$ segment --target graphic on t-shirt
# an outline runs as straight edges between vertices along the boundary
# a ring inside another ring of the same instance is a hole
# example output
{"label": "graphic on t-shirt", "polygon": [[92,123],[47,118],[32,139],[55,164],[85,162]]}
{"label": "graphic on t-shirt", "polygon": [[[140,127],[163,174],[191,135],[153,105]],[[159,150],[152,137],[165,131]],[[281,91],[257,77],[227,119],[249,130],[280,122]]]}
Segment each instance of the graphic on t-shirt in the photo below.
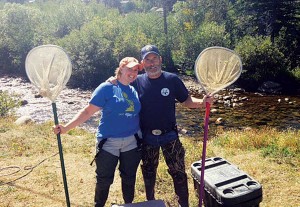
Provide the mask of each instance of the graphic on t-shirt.
{"label": "graphic on t-shirt", "polygon": [[164,96],[168,96],[170,92],[168,88],[163,88],[161,91],[161,95]]}
{"label": "graphic on t-shirt", "polygon": [[125,111],[126,112],[128,112],[124,114],[122,115],[125,115],[126,117],[130,117],[134,115],[132,113],[128,113],[129,112],[133,112],[135,111],[134,108],[134,102],[131,100],[129,98],[127,93],[123,92],[121,88],[117,87],[116,86],[113,90],[114,95],[112,96],[115,97],[117,102],[127,102],[128,106],[129,105]]}
{"label": "graphic on t-shirt", "polygon": [[113,93],[114,93],[113,97],[117,98],[117,102],[119,102],[124,101],[124,97],[123,97],[121,88],[117,87],[114,87],[113,89]]}
{"label": "graphic on t-shirt", "polygon": [[134,112],[134,105],[133,101],[128,99],[128,95],[124,92],[122,92],[123,96],[125,99],[125,100],[129,105],[129,107],[124,111],[129,112]]}

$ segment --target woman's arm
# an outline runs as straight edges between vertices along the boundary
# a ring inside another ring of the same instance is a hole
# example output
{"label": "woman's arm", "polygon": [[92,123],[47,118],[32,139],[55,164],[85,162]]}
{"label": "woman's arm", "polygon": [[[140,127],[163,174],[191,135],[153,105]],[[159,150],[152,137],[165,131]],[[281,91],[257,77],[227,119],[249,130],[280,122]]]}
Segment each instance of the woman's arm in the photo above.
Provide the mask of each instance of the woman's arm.
{"label": "woman's arm", "polygon": [[53,127],[53,130],[55,134],[61,133],[61,134],[65,133],[74,128],[78,126],[86,121],[95,113],[100,110],[101,110],[101,108],[92,104],[89,104],[85,107],[75,115],[71,121],[70,121],[65,125],[57,125]]}

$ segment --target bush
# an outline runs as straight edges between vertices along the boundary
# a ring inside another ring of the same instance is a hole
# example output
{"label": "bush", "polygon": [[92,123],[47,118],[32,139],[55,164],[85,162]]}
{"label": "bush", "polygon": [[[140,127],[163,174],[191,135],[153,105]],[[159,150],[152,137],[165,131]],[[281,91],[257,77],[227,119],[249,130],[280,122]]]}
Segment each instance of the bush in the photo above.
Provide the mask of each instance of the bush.
{"label": "bush", "polygon": [[0,89],[0,116],[3,117],[4,117],[10,114],[14,108],[19,107],[20,105],[19,97],[18,96],[14,94],[10,94],[6,91],[1,91]]}
{"label": "bush", "polygon": [[100,83],[104,81],[113,74],[118,62],[116,60],[113,56],[113,42],[111,36],[113,36],[113,32],[115,27],[111,21],[102,19],[101,18],[97,18],[87,24],[79,31],[78,30],[71,32],[71,34],[58,41],[58,45],[64,48],[70,56],[72,62],[73,68],[72,75],[68,84],[72,87],[78,87],[88,89],[97,87]]}
{"label": "bush", "polygon": [[289,62],[285,59],[284,55],[276,46],[271,43],[270,38],[266,37],[259,36],[255,37],[246,36],[237,44],[235,49],[242,59],[243,65],[244,70],[241,77],[241,80],[250,87],[256,87],[260,84],[265,81],[275,81],[276,77],[281,74],[289,68]]}
{"label": "bush", "polygon": [[22,5],[13,3],[14,4],[7,3],[1,11],[0,9],[0,26],[1,30],[0,47],[0,71],[8,73],[17,73],[24,72],[23,67],[27,52],[33,47],[33,43],[36,25],[40,24],[39,23],[41,14],[39,10]]}

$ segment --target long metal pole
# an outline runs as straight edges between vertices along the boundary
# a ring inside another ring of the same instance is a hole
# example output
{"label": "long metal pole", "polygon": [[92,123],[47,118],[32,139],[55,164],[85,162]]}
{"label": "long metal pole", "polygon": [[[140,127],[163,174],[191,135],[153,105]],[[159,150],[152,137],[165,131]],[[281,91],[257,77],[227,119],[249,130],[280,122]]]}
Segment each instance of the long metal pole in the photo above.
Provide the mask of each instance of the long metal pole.
{"label": "long metal pole", "polygon": [[209,121],[210,107],[210,103],[206,102],[206,111],[205,115],[204,130],[203,148],[202,153],[202,158],[201,175],[200,182],[199,203],[199,207],[202,207],[202,201],[204,197],[204,173],[205,169],[206,151],[206,147],[208,136],[208,127]]}
{"label": "long metal pole", "polygon": [[[70,201],[69,197],[67,181],[65,169],[63,154],[63,149],[62,147],[60,134],[57,134],[57,139],[59,151],[61,166],[63,179],[65,194],[66,199],[67,207],[70,207]],[[58,119],[57,114],[56,103],[54,102],[52,102],[52,106],[54,117],[55,126],[56,125],[58,125]]]}

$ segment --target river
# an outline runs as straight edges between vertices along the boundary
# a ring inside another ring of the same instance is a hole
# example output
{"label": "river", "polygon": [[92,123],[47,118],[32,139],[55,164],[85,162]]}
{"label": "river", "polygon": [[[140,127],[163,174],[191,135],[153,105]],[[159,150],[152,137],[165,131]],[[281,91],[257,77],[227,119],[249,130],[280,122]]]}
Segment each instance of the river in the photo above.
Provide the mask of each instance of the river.
{"label": "river", "polygon": [[[239,129],[256,128],[268,126],[280,129],[286,129],[290,128],[300,130],[300,96],[270,95],[266,95],[258,93],[249,93],[242,90],[227,89],[220,92],[215,98],[216,101],[211,108],[209,125],[211,133],[215,133],[217,129]],[[18,94],[24,104],[16,110],[17,117],[25,116],[29,116],[37,123],[41,123],[49,120],[53,120],[53,115],[51,101],[45,98],[38,96],[38,92],[33,85],[19,78],[7,77],[0,77],[0,90]],[[82,108],[87,104],[92,92],[78,89],[73,89],[65,88],[61,92],[56,101],[59,122],[67,122]],[[203,133],[203,118],[205,114],[205,110],[193,109],[188,109],[182,106],[178,102],[176,113],[179,129],[181,133],[194,137]],[[94,133],[100,116],[100,115],[96,114],[86,123],[82,127]],[[193,81],[184,80],[189,89],[194,89],[200,87]],[[197,91],[199,90],[193,90],[194,96],[201,97]]]}

